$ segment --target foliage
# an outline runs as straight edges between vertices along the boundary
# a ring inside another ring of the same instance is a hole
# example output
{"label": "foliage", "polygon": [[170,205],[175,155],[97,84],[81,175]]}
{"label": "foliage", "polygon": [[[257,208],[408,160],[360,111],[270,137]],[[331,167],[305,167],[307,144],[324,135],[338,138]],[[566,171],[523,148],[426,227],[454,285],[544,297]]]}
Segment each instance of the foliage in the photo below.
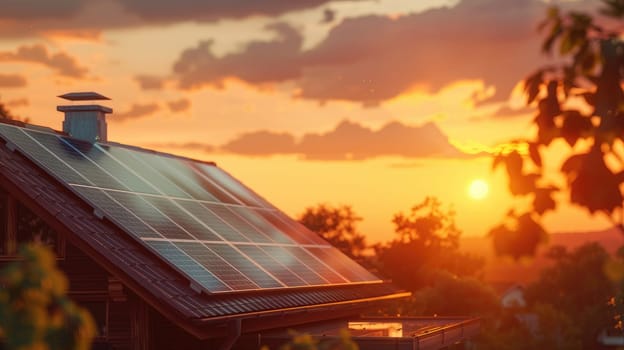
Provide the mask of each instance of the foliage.
{"label": "foliage", "polygon": [[0,102],[0,119],[17,120],[17,121],[28,122],[28,118],[21,118],[15,115],[8,109],[4,103]]}
{"label": "foliage", "polygon": [[483,266],[483,261],[473,256],[465,254],[459,251],[459,238],[462,232],[455,226],[454,213],[451,209],[444,210],[439,200],[428,196],[424,201],[414,206],[408,214],[400,213],[396,214],[393,219],[396,235],[395,239],[384,245],[379,245],[375,248],[379,262],[379,271],[400,286],[411,291],[415,291],[425,286],[431,285],[434,280],[436,271],[442,270],[461,276],[475,276]]}
{"label": "foliage", "polygon": [[95,332],[94,322],[88,313],[74,304],[66,295],[68,285],[65,276],[56,268],[54,255],[45,247],[38,245],[29,245],[21,248],[19,255],[21,259],[10,264],[0,272],[0,283],[4,286],[0,291],[0,330],[6,342],[7,349],[48,349],[52,350],[89,349]]}
{"label": "foliage", "polygon": [[[624,43],[619,30],[609,30],[598,24],[588,14],[572,11],[564,15],[553,6],[539,29],[548,31],[541,49],[551,55],[555,50],[562,57],[554,64],[540,68],[524,80],[524,88],[527,98],[527,105],[537,105],[537,112],[533,122],[537,130],[531,139],[517,142],[528,146],[528,154],[525,158],[518,150],[507,154],[499,154],[494,160],[493,167],[503,166],[507,171],[510,193],[516,196],[529,197],[532,203],[532,209],[525,213],[508,216],[508,222],[496,227],[492,232],[498,253],[511,255],[515,257],[534,254],[534,246],[540,242],[544,231],[540,224],[541,217],[548,212],[556,209],[555,194],[559,192],[567,192],[571,203],[586,209],[591,213],[602,213],[621,227],[623,223],[616,220],[616,212],[621,212],[623,197],[620,186],[624,178],[624,158],[622,152],[624,136],[624,93],[621,86],[624,81]],[[567,144],[569,151],[559,171],[566,181],[560,190],[545,173],[544,153],[556,143]],[[624,18],[624,2],[620,0],[603,0],[604,8],[601,13],[617,19]]]}
{"label": "foliage", "polygon": [[311,230],[319,234],[330,243],[346,254],[355,259],[359,259],[364,251],[367,247],[365,236],[357,230],[356,224],[363,219],[356,215],[351,206],[343,205],[335,207],[325,204],[320,204],[314,207],[309,207],[305,209],[304,213],[299,216],[298,221]]}
{"label": "foliage", "polygon": [[597,243],[588,243],[571,252],[561,247],[556,249],[549,254],[554,261],[554,265],[542,271],[538,280],[527,288],[526,293],[527,301],[540,316],[541,342],[553,344],[564,341],[558,338],[565,338],[569,341],[575,340],[584,346],[578,348],[590,348],[595,344],[597,335],[600,331],[614,326],[613,317],[615,312],[608,303],[612,296],[617,294],[618,286],[605,275],[604,270],[610,258],[604,248]]}

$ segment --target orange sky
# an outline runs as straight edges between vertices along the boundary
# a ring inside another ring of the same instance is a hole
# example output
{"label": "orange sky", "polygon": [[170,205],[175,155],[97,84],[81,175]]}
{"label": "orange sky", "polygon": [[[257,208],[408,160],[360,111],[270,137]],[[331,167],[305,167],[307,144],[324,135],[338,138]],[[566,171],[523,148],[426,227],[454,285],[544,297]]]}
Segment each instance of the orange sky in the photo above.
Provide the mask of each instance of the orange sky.
{"label": "orange sky", "polygon": [[[531,111],[524,108],[515,84],[546,59],[539,54],[539,36],[534,30],[547,5],[538,0],[454,0],[264,1],[260,7],[256,1],[219,2],[123,0],[99,1],[94,0],[14,1],[0,13],[0,100],[16,113],[36,123],[59,129],[62,117],[54,108],[63,102],[54,96],[71,91],[96,91],[112,98],[108,105],[115,111],[109,119],[109,139],[214,161],[292,216],[317,203],[350,204],[364,220],[359,227],[375,241],[391,238],[391,217],[433,194],[456,210],[458,225],[468,235],[483,235],[500,220],[512,202],[505,189],[503,173],[491,173],[491,158],[468,154],[491,149],[509,139],[530,134]],[[605,221],[566,206],[546,219],[547,226],[555,232],[607,227]],[[490,183],[490,195],[478,201],[467,196],[468,183],[480,177]],[[565,6],[593,6],[597,1],[565,2]]]}

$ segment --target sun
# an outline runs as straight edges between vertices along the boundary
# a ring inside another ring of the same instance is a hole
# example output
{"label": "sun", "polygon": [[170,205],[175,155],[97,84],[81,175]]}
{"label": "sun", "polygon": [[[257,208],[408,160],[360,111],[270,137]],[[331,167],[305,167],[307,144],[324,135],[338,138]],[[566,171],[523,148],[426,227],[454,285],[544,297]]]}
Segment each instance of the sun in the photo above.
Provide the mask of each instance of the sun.
{"label": "sun", "polygon": [[487,182],[485,180],[481,179],[474,179],[470,184],[468,188],[468,194],[472,199],[479,200],[483,199],[488,196],[489,190],[489,186]]}

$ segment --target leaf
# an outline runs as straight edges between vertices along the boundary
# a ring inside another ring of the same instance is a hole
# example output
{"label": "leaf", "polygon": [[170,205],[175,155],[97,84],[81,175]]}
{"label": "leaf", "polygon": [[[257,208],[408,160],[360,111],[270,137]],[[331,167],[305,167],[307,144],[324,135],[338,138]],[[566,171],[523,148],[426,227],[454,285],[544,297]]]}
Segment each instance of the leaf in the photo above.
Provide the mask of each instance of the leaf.
{"label": "leaf", "polygon": [[517,151],[513,151],[507,155],[504,159],[507,171],[510,177],[513,177],[522,175],[523,160],[521,155]]}
{"label": "leaf", "polygon": [[500,165],[504,163],[505,157],[504,155],[499,153],[494,157],[492,165],[492,171],[496,170],[496,168]]}
{"label": "leaf", "polygon": [[494,244],[494,248],[497,255],[506,255],[518,259],[524,256],[534,256],[538,245],[546,240],[546,232],[538,222],[534,220],[530,213],[526,213],[516,218],[513,218],[514,224],[511,228],[509,225],[503,224],[497,226],[490,230],[489,235],[492,239]]}
{"label": "leaf", "polygon": [[527,100],[526,104],[528,105],[532,103],[536,98],[539,93],[540,87],[543,82],[543,76],[544,70],[539,70],[528,77],[524,81],[524,91],[527,96]]}
{"label": "leaf", "polygon": [[533,208],[539,215],[543,215],[546,211],[550,210],[554,210],[556,207],[556,203],[552,196],[554,190],[550,188],[539,188],[535,191],[535,195],[533,203]]}
{"label": "leaf", "polygon": [[611,213],[617,208],[622,206],[623,198],[619,188],[620,183],[617,176],[607,167],[604,161],[603,154],[600,150],[595,149],[581,158],[582,162],[576,176],[570,182],[570,201],[586,208],[593,214],[597,211],[603,211]]}
{"label": "leaf", "polygon": [[572,148],[580,138],[586,137],[590,135],[593,128],[590,118],[583,116],[579,111],[573,110],[568,110],[563,112],[563,124],[561,128],[561,135]]}
{"label": "leaf", "polygon": [[588,155],[586,154],[575,154],[577,155],[570,156],[563,164],[561,168],[562,172],[569,177],[575,177],[581,169],[583,163],[583,159]]}
{"label": "leaf", "polygon": [[511,194],[515,196],[528,194],[534,191],[536,187],[536,182],[539,177],[539,174],[527,174],[527,175],[520,173],[509,177],[509,189]]}
{"label": "leaf", "polygon": [[534,142],[530,142],[532,143],[529,143],[529,155],[531,159],[536,166],[541,167],[542,163],[541,156],[539,152],[539,143]]}

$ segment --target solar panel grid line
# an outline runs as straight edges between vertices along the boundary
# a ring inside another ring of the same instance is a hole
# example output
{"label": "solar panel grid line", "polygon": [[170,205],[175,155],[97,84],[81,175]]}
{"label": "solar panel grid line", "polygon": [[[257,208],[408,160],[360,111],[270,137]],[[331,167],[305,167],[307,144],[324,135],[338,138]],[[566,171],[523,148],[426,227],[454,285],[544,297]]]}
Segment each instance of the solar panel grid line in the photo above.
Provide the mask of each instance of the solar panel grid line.
{"label": "solar panel grid line", "polygon": [[231,207],[231,210],[250,224],[258,229],[258,231],[263,232],[267,236],[273,241],[281,243],[294,243],[294,240],[290,238],[287,234],[281,231],[281,230],[270,223],[251,208],[243,207]]}
{"label": "solar panel grid line", "polygon": [[[190,277],[189,283],[195,282],[201,285],[207,293],[218,291],[234,290],[217,276],[206,269],[196,260],[181,249],[169,242],[152,242],[146,245],[154,250],[154,251],[162,256],[169,256],[172,261],[176,256],[183,259],[176,264],[171,265],[183,275]],[[213,279],[212,283],[209,282]]]}
{"label": "solar panel grid line", "polygon": [[[17,146],[21,153],[29,159],[45,169],[48,169],[51,175],[61,182],[67,181],[58,174],[63,172],[67,178],[71,178],[75,181],[79,181],[83,183],[92,184],[88,179],[71,167],[64,161],[46,148],[25,132],[20,128],[3,124],[0,124],[0,128],[3,138]],[[65,168],[61,170],[57,167],[52,168],[53,164],[43,162],[43,159],[37,159],[36,154],[42,150],[50,156],[46,159],[54,159]],[[32,145],[36,146],[34,149]]]}
{"label": "solar panel grid line", "polygon": [[198,164],[198,167],[203,170],[206,176],[212,178],[214,182],[219,183],[220,188],[225,188],[232,195],[248,206],[255,207],[264,207],[273,208],[270,204],[260,196],[225,171],[213,165]]}
{"label": "solar panel grid line", "polygon": [[133,152],[124,147],[102,145],[101,147],[106,149],[108,153],[130,168],[137,167],[144,173],[151,178],[150,183],[157,188],[159,192],[165,195],[189,199],[194,198],[188,193],[171,181],[158,170],[140,158],[135,154],[144,151],[139,151]]}
{"label": "solar panel grid line", "polygon": [[[243,206],[246,204],[237,198],[226,189],[211,178],[199,170],[197,165],[191,163],[190,166],[191,169],[204,180],[213,186],[217,190],[221,192],[226,198],[233,202],[235,202],[231,204],[237,204]],[[227,202],[226,200],[221,202]],[[214,166],[213,164],[209,166]]]}
{"label": "solar panel grid line", "polygon": [[[150,230],[151,230],[150,235],[157,235],[151,238],[165,238],[162,235],[137,215],[124,206],[103,190],[97,188],[93,188],[70,186],[74,187],[77,193],[90,204],[94,204],[104,211],[107,219],[115,223],[120,227],[128,230],[130,235],[141,239],[148,235],[137,235],[138,232],[141,232],[139,227],[136,229],[131,229],[127,226],[132,225],[126,221],[121,221],[125,218],[133,218],[142,224]],[[101,191],[105,198],[122,208],[124,211],[115,210],[114,213],[109,204],[102,202],[102,197],[97,197],[89,196],[88,191]]]}
{"label": "solar panel grid line", "polygon": [[176,202],[188,212],[197,218],[202,217],[202,221],[210,222],[211,224],[210,228],[226,241],[237,242],[250,242],[248,238],[231,225],[224,220],[223,220],[215,213],[200,202],[194,202],[188,201],[184,203],[178,201]]}
{"label": "solar panel grid line", "polygon": [[211,241],[191,239],[192,240],[184,239],[179,239],[157,238],[145,238],[145,240],[155,240],[153,241],[164,240],[174,242],[193,242],[221,244],[226,244],[230,243],[239,246],[244,246],[248,245],[255,246],[268,246],[291,247],[296,247],[315,248],[328,249],[328,246],[310,245],[293,244],[275,243],[269,243],[261,242],[263,243],[251,242],[247,241],[247,242],[221,241]]}
{"label": "solar panel grid line", "polygon": [[249,241],[256,242],[274,242],[271,238],[256,228],[227,207],[220,204],[202,204],[231,226],[246,237]]}
{"label": "solar panel grid line", "polygon": [[301,261],[284,247],[274,245],[272,246],[261,246],[260,248],[267,253],[286,266],[287,266],[297,273],[295,274],[310,285],[318,285],[329,284],[331,283]]}
{"label": "solar panel grid line", "polygon": [[143,217],[145,222],[166,238],[174,237],[174,235],[188,239],[188,237],[194,237],[191,234],[176,222],[162,212],[157,208],[137,194],[130,194],[119,192],[114,192],[110,195],[131,211],[138,213]]}
{"label": "solar panel grid line", "polygon": [[299,247],[291,247],[286,249],[290,250],[297,258],[298,258],[304,262],[305,264],[314,269],[314,271],[321,272],[323,277],[331,283],[340,283],[349,282],[349,279],[346,278],[312,254],[303,248]]}
{"label": "solar panel grid line", "polygon": [[[64,140],[64,138],[57,135],[31,130],[26,130],[25,133],[38,143],[44,147],[50,152],[56,155],[65,155],[64,161],[76,171],[89,180],[89,182],[99,187],[123,189],[130,189],[91,159],[87,157],[71,143]],[[97,171],[93,171],[93,168],[82,162],[83,159],[94,165]]]}
{"label": "solar panel grid line", "polygon": [[[276,214],[279,210],[270,210],[272,211],[264,210],[256,210],[259,214],[274,226],[279,228],[281,231],[286,232],[291,237],[298,242],[302,244],[318,243],[306,235],[301,233],[291,224],[280,219]],[[322,242],[326,245],[328,243]]]}
{"label": "solar panel grid line", "polygon": [[197,199],[209,199],[210,201],[219,202],[217,198],[201,186],[197,185],[195,179],[191,177],[183,170],[189,166],[181,160],[182,159],[171,157],[166,160],[169,162],[176,162],[179,164],[167,164],[163,162],[165,157],[158,155],[145,152],[136,152],[135,157],[143,162],[159,173],[171,183],[178,187],[192,198]]}
{"label": "solar panel grid line", "polygon": [[337,270],[341,272],[342,275],[349,278],[349,280],[374,281],[379,281],[379,279],[367,270],[355,263],[340,251],[333,249],[320,249],[315,247],[306,248],[312,253],[325,261],[333,261],[332,266],[335,266]]}
{"label": "solar panel grid line", "polygon": [[[220,240],[225,240],[222,236],[205,224],[201,220],[194,216],[173,200],[167,199],[157,199],[153,197],[145,200],[148,202],[164,214],[172,219],[179,226],[184,229],[197,240],[215,240],[213,238]],[[146,196],[141,196],[145,199]],[[175,212],[177,209],[179,212]]]}
{"label": "solar panel grid line", "polygon": [[[261,287],[264,288],[273,288],[286,287],[286,285],[242,252],[233,245],[204,245],[208,248],[220,256],[233,265],[237,262],[235,268],[253,281]],[[245,259],[238,259],[237,253]]]}
{"label": "solar panel grid line", "polygon": [[242,290],[254,290],[261,289],[259,285],[240,271],[228,261],[204,245],[201,245],[195,242],[188,242],[184,243],[180,243],[176,245],[186,254],[193,258],[205,268],[210,267],[214,274],[216,275],[233,290],[241,291]]}
{"label": "solar panel grid line", "polygon": [[303,280],[287,267],[276,260],[257,246],[245,245],[242,246],[238,245],[235,247],[245,253],[249,258],[270,270],[272,274],[287,286],[291,287],[308,285],[308,283]]}

